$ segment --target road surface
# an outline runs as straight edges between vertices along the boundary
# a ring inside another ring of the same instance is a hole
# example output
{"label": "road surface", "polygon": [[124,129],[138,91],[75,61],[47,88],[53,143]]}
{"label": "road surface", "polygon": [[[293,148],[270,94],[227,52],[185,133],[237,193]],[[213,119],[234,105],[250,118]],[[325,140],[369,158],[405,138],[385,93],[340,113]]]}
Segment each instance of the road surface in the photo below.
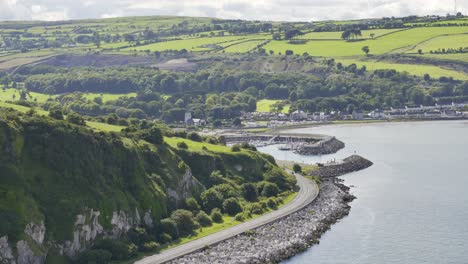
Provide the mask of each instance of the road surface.
{"label": "road surface", "polygon": [[267,214],[243,223],[221,231],[201,238],[181,245],[142,259],[134,263],[137,264],[156,264],[166,262],[201,249],[208,245],[212,245],[242,233],[249,230],[269,223],[293,213],[303,208],[311,203],[317,196],[319,192],[319,189],[316,183],[299,175],[296,175],[297,183],[300,188],[299,192],[294,199],[284,206],[279,209]]}

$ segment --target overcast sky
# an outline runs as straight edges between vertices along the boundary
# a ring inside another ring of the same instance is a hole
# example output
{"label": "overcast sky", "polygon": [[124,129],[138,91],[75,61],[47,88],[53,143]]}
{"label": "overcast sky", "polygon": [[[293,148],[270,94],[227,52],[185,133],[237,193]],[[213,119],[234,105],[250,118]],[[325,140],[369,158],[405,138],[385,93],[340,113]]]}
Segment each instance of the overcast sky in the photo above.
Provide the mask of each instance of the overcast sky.
{"label": "overcast sky", "polygon": [[[389,16],[424,15],[430,14],[441,15],[454,12],[454,0],[194,0],[50,0],[0,0],[0,20],[63,20],[89,18],[100,18],[124,16],[149,15],[205,16],[223,18],[292,21],[304,21],[334,19],[353,19]],[[465,14],[468,13],[468,0],[458,0],[458,10]]]}

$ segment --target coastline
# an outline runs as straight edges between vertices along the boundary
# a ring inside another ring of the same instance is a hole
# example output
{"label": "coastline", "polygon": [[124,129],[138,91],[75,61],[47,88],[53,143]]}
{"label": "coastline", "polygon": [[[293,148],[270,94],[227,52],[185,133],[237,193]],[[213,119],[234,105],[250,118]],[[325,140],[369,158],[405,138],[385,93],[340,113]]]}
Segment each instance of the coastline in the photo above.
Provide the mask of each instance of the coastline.
{"label": "coastline", "polygon": [[350,188],[342,184],[342,180],[335,178],[324,180],[320,187],[320,192],[316,199],[310,204],[304,208],[283,218],[266,225],[250,230],[232,238],[223,241],[211,247],[206,247],[204,250],[182,256],[169,262],[170,264],[184,263],[278,263],[294,256],[306,250],[310,247],[319,243],[319,238],[335,223],[349,214],[351,206],[348,204],[356,198],[350,194]]}

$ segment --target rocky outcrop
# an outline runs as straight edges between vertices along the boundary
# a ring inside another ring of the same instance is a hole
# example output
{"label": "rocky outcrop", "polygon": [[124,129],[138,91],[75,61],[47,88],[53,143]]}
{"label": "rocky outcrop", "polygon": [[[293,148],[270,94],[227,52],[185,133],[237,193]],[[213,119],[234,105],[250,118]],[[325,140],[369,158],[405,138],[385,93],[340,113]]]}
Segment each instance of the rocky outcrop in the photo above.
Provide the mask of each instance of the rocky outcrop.
{"label": "rocky outcrop", "polygon": [[355,198],[349,194],[349,189],[337,182],[336,178],[325,182],[321,186],[321,192],[314,202],[302,210],[292,214],[273,223],[257,228],[238,236],[224,241],[218,244],[204,250],[183,256],[170,262],[171,264],[220,263],[277,263],[307,249],[311,245],[316,244],[321,235],[329,229],[331,225],[348,214],[350,209],[349,203]]}
{"label": "rocky outcrop", "polygon": [[46,231],[46,228],[43,221],[42,220],[40,224],[36,224],[32,222],[27,225],[25,229],[25,234],[32,238],[36,243],[41,244],[44,242],[45,235]]}
{"label": "rocky outcrop", "polygon": [[203,187],[194,178],[190,169],[187,169],[185,173],[182,177],[178,182],[175,188],[176,189],[167,188],[167,193],[168,197],[172,203],[174,203],[176,207],[180,205],[180,201],[181,202],[185,199],[193,196],[193,191]]}
{"label": "rocky outcrop", "polygon": [[335,153],[345,147],[345,144],[341,141],[337,139],[334,137],[328,137],[315,143],[307,144],[309,143],[301,144],[300,144],[293,148],[294,152],[295,152],[302,155],[318,155],[331,154]]}
{"label": "rocky outcrop", "polygon": [[341,161],[325,164],[320,164],[318,169],[311,172],[312,176],[319,176],[323,178],[331,177],[335,177],[343,175],[349,173],[365,169],[373,165],[372,162],[358,155],[353,155],[347,158],[346,158]]}
{"label": "rocky outcrop", "polygon": [[46,256],[44,255],[36,255],[27,242],[23,240],[22,240],[18,242],[16,246],[18,255],[17,262],[19,264],[41,264],[45,263]]}
{"label": "rocky outcrop", "polygon": [[0,263],[16,263],[15,258],[13,254],[13,251],[8,242],[8,237],[6,236],[4,236],[0,238]]}

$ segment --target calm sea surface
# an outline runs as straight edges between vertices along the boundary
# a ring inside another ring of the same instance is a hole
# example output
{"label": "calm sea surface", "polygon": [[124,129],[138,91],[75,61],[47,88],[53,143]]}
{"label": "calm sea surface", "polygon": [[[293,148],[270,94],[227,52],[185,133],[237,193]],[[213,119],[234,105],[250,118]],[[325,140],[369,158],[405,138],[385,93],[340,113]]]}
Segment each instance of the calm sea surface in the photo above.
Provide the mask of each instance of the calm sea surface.
{"label": "calm sea surface", "polygon": [[308,157],[278,150],[276,145],[259,149],[281,159],[312,163],[343,158],[356,153],[375,162],[371,168],[344,176],[345,184],[352,187],[351,192],[358,198],[351,203],[352,208],[349,216],[343,219],[322,236],[320,244],[283,263],[291,264],[314,263],[314,264],[363,263],[375,264],[382,263],[414,264],[425,263],[468,263],[468,121],[444,121],[438,122],[394,123],[327,126],[292,130],[298,133],[311,133],[333,135],[345,142],[346,148],[336,154],[317,157]]}

